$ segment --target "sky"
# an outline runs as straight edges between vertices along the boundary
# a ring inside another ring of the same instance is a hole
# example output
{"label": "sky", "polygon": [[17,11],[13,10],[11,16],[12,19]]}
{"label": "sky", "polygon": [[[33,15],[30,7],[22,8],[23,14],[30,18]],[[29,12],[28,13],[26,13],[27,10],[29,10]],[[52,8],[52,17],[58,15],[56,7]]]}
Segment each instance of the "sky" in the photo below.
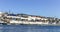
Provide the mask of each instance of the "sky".
{"label": "sky", "polygon": [[3,12],[10,12],[8,11],[15,13],[21,13],[33,15],[46,16],[51,17],[55,17],[60,18],[60,0],[0,0],[0,11]]}

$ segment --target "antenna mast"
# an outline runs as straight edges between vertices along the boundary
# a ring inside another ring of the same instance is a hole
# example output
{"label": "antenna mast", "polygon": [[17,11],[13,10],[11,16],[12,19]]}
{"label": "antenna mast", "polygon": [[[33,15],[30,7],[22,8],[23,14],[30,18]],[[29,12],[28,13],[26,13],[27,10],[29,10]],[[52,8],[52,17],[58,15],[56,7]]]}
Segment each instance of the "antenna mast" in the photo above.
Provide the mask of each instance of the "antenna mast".
{"label": "antenna mast", "polygon": [[10,14],[10,9],[8,13]]}

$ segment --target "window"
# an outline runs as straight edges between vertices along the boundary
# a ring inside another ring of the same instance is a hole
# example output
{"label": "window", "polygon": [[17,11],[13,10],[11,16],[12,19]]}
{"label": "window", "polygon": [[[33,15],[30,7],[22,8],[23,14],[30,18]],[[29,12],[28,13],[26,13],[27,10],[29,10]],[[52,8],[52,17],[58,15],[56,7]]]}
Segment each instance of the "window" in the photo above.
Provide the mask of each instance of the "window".
{"label": "window", "polygon": [[31,21],[34,22],[33,18]]}
{"label": "window", "polygon": [[36,19],[35,21],[41,21],[37,19]]}
{"label": "window", "polygon": [[21,19],[21,21],[25,21],[25,19]]}
{"label": "window", "polygon": [[28,19],[21,19],[21,21],[28,21]]}
{"label": "window", "polygon": [[28,18],[28,16],[22,16],[20,17]]}

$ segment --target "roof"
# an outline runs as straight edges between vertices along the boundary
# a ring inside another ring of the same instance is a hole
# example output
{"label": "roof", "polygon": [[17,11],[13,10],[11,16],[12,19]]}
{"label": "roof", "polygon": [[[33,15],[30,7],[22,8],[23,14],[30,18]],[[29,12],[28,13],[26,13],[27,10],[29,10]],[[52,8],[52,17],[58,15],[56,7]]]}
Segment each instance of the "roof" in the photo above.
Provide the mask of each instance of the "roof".
{"label": "roof", "polygon": [[6,16],[16,16],[16,14],[9,14]]}

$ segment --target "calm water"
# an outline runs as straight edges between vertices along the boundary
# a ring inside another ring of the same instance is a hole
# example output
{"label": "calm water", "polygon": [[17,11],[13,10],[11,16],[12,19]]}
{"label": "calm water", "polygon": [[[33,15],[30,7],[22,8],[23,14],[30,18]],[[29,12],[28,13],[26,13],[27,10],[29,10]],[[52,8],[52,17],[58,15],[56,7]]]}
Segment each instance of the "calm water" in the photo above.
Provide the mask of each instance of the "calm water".
{"label": "calm water", "polygon": [[38,26],[34,25],[0,25],[0,32],[60,32],[60,26],[40,26],[36,25]]}

